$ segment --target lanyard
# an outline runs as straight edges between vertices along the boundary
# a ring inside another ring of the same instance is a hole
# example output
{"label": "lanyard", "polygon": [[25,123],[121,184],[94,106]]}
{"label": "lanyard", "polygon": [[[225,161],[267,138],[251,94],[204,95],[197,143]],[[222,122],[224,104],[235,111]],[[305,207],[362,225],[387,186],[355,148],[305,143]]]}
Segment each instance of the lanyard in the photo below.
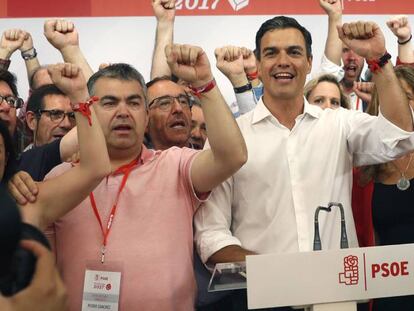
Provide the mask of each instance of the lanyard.
{"label": "lanyard", "polygon": [[358,112],[359,109],[360,99],[357,95],[356,107],[355,111],[356,109]]}
{"label": "lanyard", "polygon": [[138,163],[138,159],[135,159],[129,163],[118,168],[112,175],[120,174],[124,174],[113,205],[107,223],[106,228],[106,232],[105,230],[100,216],[97,208],[93,192],[89,194],[91,204],[96,218],[100,226],[103,237],[103,240],[101,250],[101,263],[104,263],[106,247],[109,234],[112,226],[116,211],[120,195],[125,185],[131,171]]}

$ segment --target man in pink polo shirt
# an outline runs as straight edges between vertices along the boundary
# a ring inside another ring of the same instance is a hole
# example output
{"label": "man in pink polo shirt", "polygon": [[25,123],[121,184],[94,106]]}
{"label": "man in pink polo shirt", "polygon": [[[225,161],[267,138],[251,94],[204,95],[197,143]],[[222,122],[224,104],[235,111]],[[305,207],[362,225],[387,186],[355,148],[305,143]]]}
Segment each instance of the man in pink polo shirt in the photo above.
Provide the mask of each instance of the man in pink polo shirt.
{"label": "man in pink polo shirt", "polygon": [[[57,263],[68,291],[70,310],[193,310],[196,290],[193,268],[193,235],[192,222],[194,211],[201,201],[206,199],[210,190],[236,172],[247,161],[247,151],[240,131],[213,78],[207,56],[201,48],[185,45],[171,45],[166,48],[166,57],[173,73],[180,78],[191,83],[194,92],[199,94],[208,126],[211,149],[202,151],[173,147],[163,151],[155,151],[144,148],[143,139],[148,120],[146,90],[143,78],[134,68],[125,64],[115,64],[99,71],[90,78],[88,85],[90,95],[99,97],[99,101],[94,107],[104,133],[113,171],[80,205],[55,222],[51,240],[55,250]],[[70,164],[62,164],[54,169],[48,177],[59,175],[70,168]]]}

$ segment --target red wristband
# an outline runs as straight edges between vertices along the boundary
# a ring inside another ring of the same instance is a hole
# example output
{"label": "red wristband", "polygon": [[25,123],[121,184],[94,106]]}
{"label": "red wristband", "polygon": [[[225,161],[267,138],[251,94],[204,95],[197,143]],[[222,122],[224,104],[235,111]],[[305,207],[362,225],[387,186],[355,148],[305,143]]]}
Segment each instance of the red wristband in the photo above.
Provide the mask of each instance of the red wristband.
{"label": "red wristband", "polygon": [[194,87],[190,85],[189,87],[195,96],[199,97],[201,95],[199,94],[205,93],[209,91],[215,87],[216,86],[216,82],[214,78],[211,81],[204,85],[199,87]]}
{"label": "red wristband", "polygon": [[381,72],[381,68],[387,64],[389,60],[390,58],[391,60],[391,56],[388,52],[384,52],[386,53],[381,57],[379,59],[375,59],[367,60],[368,67],[372,73],[376,73]]}
{"label": "red wristband", "polygon": [[248,79],[249,80],[251,81],[257,79],[258,77],[258,71],[256,70],[255,72],[251,73],[246,73],[246,75]]}
{"label": "red wristband", "polygon": [[85,102],[78,103],[74,104],[71,103],[72,108],[74,112],[79,112],[88,119],[88,123],[91,127],[92,125],[91,114],[90,107],[93,103],[99,100],[100,99],[96,96],[94,96]]}

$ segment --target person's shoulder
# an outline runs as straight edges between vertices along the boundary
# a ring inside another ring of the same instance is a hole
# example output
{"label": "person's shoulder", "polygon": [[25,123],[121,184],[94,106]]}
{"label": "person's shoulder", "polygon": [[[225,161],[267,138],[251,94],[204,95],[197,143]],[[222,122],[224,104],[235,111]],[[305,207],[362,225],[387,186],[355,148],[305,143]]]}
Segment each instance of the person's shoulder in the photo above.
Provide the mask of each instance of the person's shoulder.
{"label": "person's shoulder", "polygon": [[58,139],[46,144],[39,146],[34,146],[31,148],[23,152],[20,156],[21,159],[32,159],[36,157],[38,157],[53,151],[53,150],[57,150],[59,153],[59,148],[61,139]]}
{"label": "person's shoulder", "polygon": [[64,162],[56,166],[45,176],[45,180],[48,179],[58,176],[62,174],[72,168],[73,165],[72,164],[67,162]]}
{"label": "person's shoulder", "polygon": [[160,159],[173,158],[179,158],[196,154],[200,152],[200,150],[193,149],[186,147],[180,147],[174,146],[162,151],[156,151],[160,153],[159,156]]}
{"label": "person's shoulder", "polygon": [[238,125],[241,129],[245,126],[250,126],[252,123],[254,115],[254,113],[256,109],[254,109],[236,118],[236,121]]}

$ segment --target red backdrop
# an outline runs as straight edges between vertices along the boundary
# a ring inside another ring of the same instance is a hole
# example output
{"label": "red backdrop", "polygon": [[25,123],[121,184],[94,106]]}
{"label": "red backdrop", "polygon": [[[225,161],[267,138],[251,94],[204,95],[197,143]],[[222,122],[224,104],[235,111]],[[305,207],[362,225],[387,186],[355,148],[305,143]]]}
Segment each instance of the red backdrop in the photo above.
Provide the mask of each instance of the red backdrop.
{"label": "red backdrop", "polygon": [[[152,15],[150,0],[0,0],[0,17],[61,17],[118,16],[148,16]],[[324,14],[315,0],[202,0],[177,0],[178,15],[243,15],[310,14]],[[414,0],[343,0],[344,14],[414,14]]]}

